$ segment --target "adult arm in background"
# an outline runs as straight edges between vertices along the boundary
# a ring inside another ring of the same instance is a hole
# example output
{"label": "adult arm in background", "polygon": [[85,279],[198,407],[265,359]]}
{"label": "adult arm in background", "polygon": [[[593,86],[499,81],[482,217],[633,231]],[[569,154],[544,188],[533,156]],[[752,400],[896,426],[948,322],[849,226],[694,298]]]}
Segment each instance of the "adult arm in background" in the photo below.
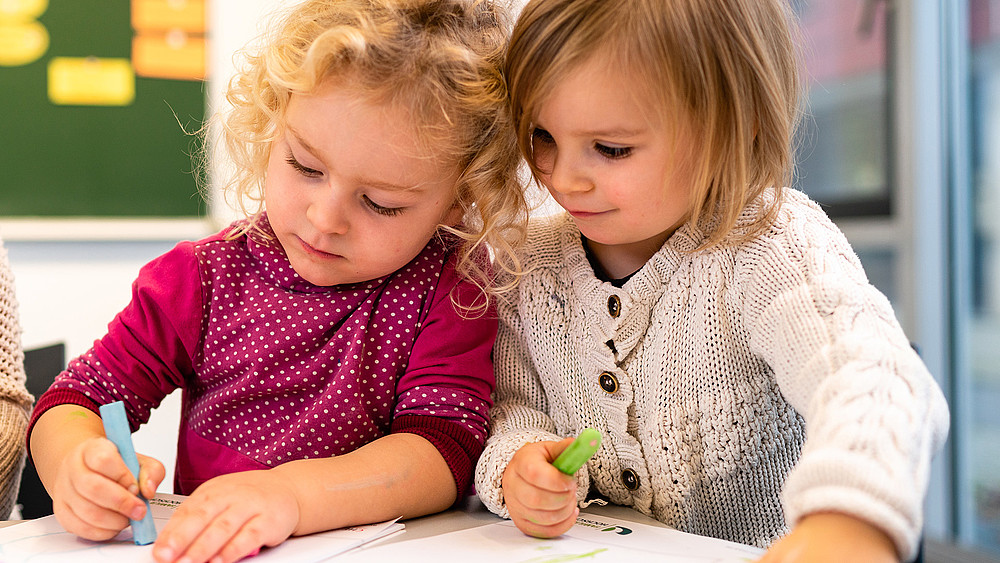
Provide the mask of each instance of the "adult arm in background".
{"label": "adult arm in background", "polygon": [[23,351],[21,345],[21,332],[13,279],[6,250],[0,240],[0,519],[8,519],[15,503],[25,457],[25,436],[32,399],[25,386],[26,380],[23,364]]}

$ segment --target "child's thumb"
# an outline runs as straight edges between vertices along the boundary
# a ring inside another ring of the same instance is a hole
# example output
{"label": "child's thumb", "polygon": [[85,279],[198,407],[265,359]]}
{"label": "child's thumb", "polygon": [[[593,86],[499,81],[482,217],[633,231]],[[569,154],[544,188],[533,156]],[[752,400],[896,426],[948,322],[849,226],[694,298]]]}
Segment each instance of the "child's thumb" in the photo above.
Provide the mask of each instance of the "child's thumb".
{"label": "child's thumb", "polygon": [[139,479],[140,492],[144,498],[152,498],[155,494],[156,490],[165,477],[165,469],[162,463],[154,458],[140,454],[137,454],[140,466]]}
{"label": "child's thumb", "polygon": [[549,463],[553,462],[563,451],[573,443],[574,439],[573,437],[568,437],[559,441],[549,442],[545,442],[546,457],[547,457]]}

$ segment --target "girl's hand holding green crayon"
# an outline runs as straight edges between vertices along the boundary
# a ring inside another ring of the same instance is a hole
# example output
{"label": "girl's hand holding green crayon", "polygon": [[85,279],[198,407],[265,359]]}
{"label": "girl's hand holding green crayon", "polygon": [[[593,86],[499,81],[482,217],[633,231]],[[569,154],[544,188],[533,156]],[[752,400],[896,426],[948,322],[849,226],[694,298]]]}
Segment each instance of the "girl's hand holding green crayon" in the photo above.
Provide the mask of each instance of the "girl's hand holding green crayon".
{"label": "girl's hand holding green crayon", "polygon": [[285,480],[276,478],[273,471],[258,470],[240,472],[218,476],[200,485],[189,498],[184,501],[160,532],[154,545],[153,556],[158,563],[181,561],[192,563],[211,561],[215,563],[230,563],[256,553],[261,547],[278,545],[292,535],[299,523],[300,511],[296,496]]}
{"label": "girl's hand holding green crayon", "polygon": [[576,501],[577,488],[575,478],[560,471],[551,463],[573,442],[574,438],[567,438],[557,442],[548,441],[526,444],[515,453],[502,476],[502,487],[506,506],[514,523],[522,532],[533,537],[546,538],[558,536],[568,530],[575,522],[579,512]]}

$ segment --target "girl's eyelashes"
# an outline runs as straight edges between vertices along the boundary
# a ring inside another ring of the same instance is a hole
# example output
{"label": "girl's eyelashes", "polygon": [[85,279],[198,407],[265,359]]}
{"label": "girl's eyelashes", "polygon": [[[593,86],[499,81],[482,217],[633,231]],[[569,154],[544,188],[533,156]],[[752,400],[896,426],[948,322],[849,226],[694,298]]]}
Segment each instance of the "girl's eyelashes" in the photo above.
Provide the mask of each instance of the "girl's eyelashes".
{"label": "girl's eyelashes", "polygon": [[[633,148],[626,146],[621,147],[615,146],[611,146],[597,142],[593,145],[594,150],[604,157],[612,160],[626,158],[632,153]],[[544,129],[535,127],[532,131],[531,140],[533,149],[546,149],[550,146],[554,145],[555,141],[552,135]]]}
{"label": "girl's eyelashes", "polygon": [[310,178],[314,178],[322,176],[322,172],[307,167],[303,165],[289,152],[286,158],[286,162],[301,174]]}
{"label": "girl's eyelashes", "polygon": [[554,139],[551,134],[547,131],[541,128],[536,127],[532,130],[531,137],[532,144],[554,144]]}
{"label": "girl's eyelashes", "polygon": [[[385,216],[395,216],[401,213],[405,209],[402,207],[388,207],[380,205],[370,199],[367,195],[363,195],[362,198],[364,204],[377,214]],[[289,151],[286,162],[302,175],[311,178],[321,177],[323,172],[302,165]]]}
{"label": "girl's eyelashes", "polygon": [[609,159],[619,159],[627,157],[632,153],[632,147],[615,147],[604,145],[599,143],[595,143],[594,147],[597,152]]}
{"label": "girl's eyelashes", "polygon": [[375,212],[381,215],[388,216],[396,216],[402,212],[404,208],[400,207],[395,208],[382,206],[371,200],[367,195],[363,195],[362,198],[366,205]]}

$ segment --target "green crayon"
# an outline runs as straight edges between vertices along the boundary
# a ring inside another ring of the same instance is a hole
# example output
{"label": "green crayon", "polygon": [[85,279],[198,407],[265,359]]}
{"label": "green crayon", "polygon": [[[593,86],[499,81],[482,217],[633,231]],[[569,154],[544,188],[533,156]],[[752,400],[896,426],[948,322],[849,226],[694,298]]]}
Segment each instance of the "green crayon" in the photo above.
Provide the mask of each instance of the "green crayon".
{"label": "green crayon", "polygon": [[592,457],[600,447],[602,436],[599,431],[593,428],[586,428],[579,435],[557,458],[552,464],[562,472],[568,475],[573,475]]}

